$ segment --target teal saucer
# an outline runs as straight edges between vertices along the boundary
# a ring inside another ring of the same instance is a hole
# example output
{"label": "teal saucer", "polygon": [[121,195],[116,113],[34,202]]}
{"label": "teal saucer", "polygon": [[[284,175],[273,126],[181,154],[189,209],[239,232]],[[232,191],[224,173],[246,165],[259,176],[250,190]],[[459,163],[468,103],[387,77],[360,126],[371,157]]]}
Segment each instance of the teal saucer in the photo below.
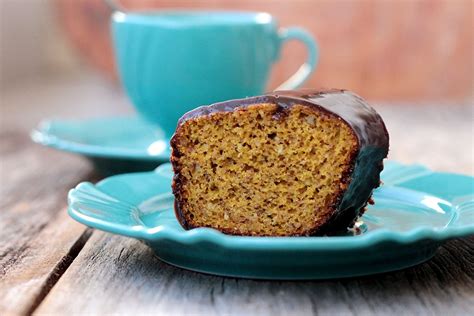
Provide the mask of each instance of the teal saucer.
{"label": "teal saucer", "polygon": [[31,134],[32,139],[37,143],[57,149],[82,155],[91,160],[97,170],[106,175],[129,172],[146,171],[152,170],[162,163],[168,162],[170,157],[169,140],[165,139],[163,131],[158,127],[149,123],[138,117],[113,117],[78,121],[53,120],[42,122]]}
{"label": "teal saucer", "polygon": [[82,183],[69,192],[69,213],[75,220],[94,228],[142,240],[152,248],[160,259],[178,267],[211,274],[236,277],[264,279],[322,279],[352,277],[379,273],[401,269],[421,263],[431,258],[441,244],[450,239],[474,234],[474,178],[462,175],[433,172],[421,166],[407,166],[388,161],[382,174],[383,186],[374,192],[375,205],[370,206],[355,230],[344,235],[328,237],[250,237],[225,235],[213,229],[201,228],[185,231],[176,220],[173,209],[173,196],[170,191],[172,172],[169,164],[162,165],[153,172],[118,175],[106,179],[96,184]]}

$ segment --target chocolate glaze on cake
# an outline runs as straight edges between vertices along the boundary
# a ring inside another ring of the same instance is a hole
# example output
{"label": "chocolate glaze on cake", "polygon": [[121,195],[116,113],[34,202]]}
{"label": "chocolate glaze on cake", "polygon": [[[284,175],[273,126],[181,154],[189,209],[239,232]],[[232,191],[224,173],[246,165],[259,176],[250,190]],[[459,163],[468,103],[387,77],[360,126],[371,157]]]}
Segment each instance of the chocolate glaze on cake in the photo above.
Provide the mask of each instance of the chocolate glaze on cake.
{"label": "chocolate glaze on cake", "polygon": [[[295,91],[278,91],[261,96],[227,101],[197,108],[185,114],[178,122],[178,128],[185,122],[191,119],[219,112],[231,112],[238,108],[255,104],[270,103],[278,105],[274,114],[275,120],[284,117],[289,109],[294,105],[304,105],[315,108],[346,122],[351,128],[359,143],[358,152],[353,155],[351,173],[343,175],[342,181],[350,183],[337,202],[336,210],[323,226],[313,233],[317,235],[333,234],[343,231],[352,226],[356,220],[363,212],[371,196],[373,190],[380,185],[380,173],[383,168],[383,159],[387,157],[389,146],[389,136],[383,121],[376,111],[372,108],[361,98],[350,91],[333,89],[329,90],[304,89]],[[173,192],[176,196],[175,205],[176,216],[185,229],[194,228],[185,219],[180,208],[179,194],[180,186],[179,170],[173,165],[175,173],[173,184]],[[171,141],[172,153],[171,162],[180,155],[176,147],[179,136],[175,134]]]}

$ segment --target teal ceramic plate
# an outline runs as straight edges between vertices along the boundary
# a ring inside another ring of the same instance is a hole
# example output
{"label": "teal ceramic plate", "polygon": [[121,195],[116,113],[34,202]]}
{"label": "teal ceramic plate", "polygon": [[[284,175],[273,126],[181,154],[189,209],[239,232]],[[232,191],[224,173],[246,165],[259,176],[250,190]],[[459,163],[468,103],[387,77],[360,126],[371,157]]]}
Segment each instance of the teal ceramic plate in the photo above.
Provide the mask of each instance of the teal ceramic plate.
{"label": "teal ceramic plate", "polygon": [[442,243],[449,239],[474,234],[474,178],[461,175],[433,172],[421,166],[407,166],[388,161],[382,175],[384,185],[373,193],[376,204],[370,207],[359,224],[360,232],[331,237],[250,237],[225,235],[212,229],[200,228],[187,231],[183,230],[176,220],[173,209],[173,197],[170,192],[172,172],[169,164],[162,165],[153,172],[118,175],[104,180],[95,185],[88,183],[82,183],[69,192],[69,214],[78,221],[91,227],[141,240],[150,246],[161,260],[182,268],[213,274],[236,277],[270,279],[321,279],[359,276],[397,270],[418,264],[431,258]]}
{"label": "teal ceramic plate", "polygon": [[164,133],[160,128],[137,117],[112,117],[79,121],[52,120],[42,122],[37,129],[32,131],[31,136],[34,141],[43,145],[61,150],[83,155],[91,160],[99,171],[107,175],[119,173],[152,170],[162,163],[168,162],[170,157],[169,140],[164,139]]}

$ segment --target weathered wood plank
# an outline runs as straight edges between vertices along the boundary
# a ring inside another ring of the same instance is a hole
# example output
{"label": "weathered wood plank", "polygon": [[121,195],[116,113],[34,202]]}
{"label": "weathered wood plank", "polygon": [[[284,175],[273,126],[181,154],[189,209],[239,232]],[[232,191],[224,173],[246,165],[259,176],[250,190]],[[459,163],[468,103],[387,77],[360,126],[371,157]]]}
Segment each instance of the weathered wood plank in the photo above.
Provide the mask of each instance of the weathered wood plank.
{"label": "weathered wood plank", "polygon": [[99,77],[88,74],[68,77],[51,77],[43,76],[38,80],[31,80],[1,92],[0,101],[0,175],[2,180],[0,184],[0,315],[23,314],[35,308],[71,262],[88,237],[85,227],[74,222],[65,213],[67,191],[81,181],[96,179],[88,162],[78,156],[62,153],[33,144],[29,138],[29,131],[43,119],[55,117],[74,118],[84,118],[94,116],[104,116],[110,113],[129,113],[131,110],[126,99],[117,87],[108,85]]}
{"label": "weathered wood plank", "polygon": [[1,159],[0,170],[2,178],[0,189],[0,291],[0,315],[29,313],[38,304],[73,260],[91,233],[85,227],[69,219],[65,211],[67,190],[79,181],[92,178],[91,170],[87,163],[76,157],[52,151],[31,143],[26,132],[14,130],[0,132],[0,155]]}
{"label": "weathered wood plank", "polygon": [[[34,311],[39,314],[100,314],[112,312],[134,314],[273,314],[277,315],[336,314],[436,314],[465,315],[474,313],[473,258],[474,238],[452,241],[430,262],[408,270],[378,276],[348,280],[313,282],[267,282],[215,277],[177,269],[159,261],[145,245],[133,240],[96,232],[80,251],[90,234],[86,228],[69,220],[64,210],[67,190],[80,181],[94,179],[90,166],[80,158],[32,145],[26,133],[43,117],[86,117],[116,113],[129,113],[130,109],[122,93],[105,85],[99,79],[86,77],[72,80],[45,81],[26,87],[22,85],[16,93],[2,95],[0,119],[0,172],[2,179],[0,186],[0,315],[22,314]],[[473,108],[448,105],[440,106],[406,106],[378,106],[391,134],[391,147],[390,158],[408,163],[419,162],[438,170],[474,174],[473,132],[472,128]]]}
{"label": "weathered wood plank", "polygon": [[[64,311],[74,314],[90,313],[181,314],[217,315],[222,314],[273,314],[277,315],[342,314],[442,314],[463,315],[471,313],[474,305],[473,238],[452,241],[430,262],[408,270],[377,276],[347,280],[314,282],[268,282],[215,277],[177,269],[158,261],[147,247],[138,242],[97,232],[83,250],[77,259],[36,311],[40,314]],[[473,109],[463,108],[452,109],[446,108],[399,108],[381,107],[381,111],[386,119],[392,138],[391,158],[407,162],[423,162],[435,169],[471,173],[473,158],[460,144],[468,144],[472,140],[470,118]],[[440,150],[461,158],[455,160],[436,154]],[[415,126],[419,141],[411,141]],[[424,146],[428,142],[434,146]],[[71,302],[70,297],[77,298]]]}
{"label": "weathered wood plank", "polygon": [[36,314],[89,314],[180,315],[184,314],[211,315],[335,315],[343,314],[374,315],[388,314],[393,315],[417,314],[422,315],[467,315],[474,313],[474,237],[451,241],[429,262],[407,270],[362,278],[328,281],[294,282],[259,281],[217,277],[179,269],[159,261],[145,245],[137,241],[100,232],[95,232],[74,262],[39,307]]}

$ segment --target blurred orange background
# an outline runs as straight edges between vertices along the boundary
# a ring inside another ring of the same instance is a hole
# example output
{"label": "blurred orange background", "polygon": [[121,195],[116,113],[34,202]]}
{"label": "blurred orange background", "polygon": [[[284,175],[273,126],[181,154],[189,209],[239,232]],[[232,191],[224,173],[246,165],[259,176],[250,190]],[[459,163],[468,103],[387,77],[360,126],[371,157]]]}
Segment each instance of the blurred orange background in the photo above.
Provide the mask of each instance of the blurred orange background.
{"label": "blurred orange background", "polygon": [[[320,63],[316,72],[305,86],[347,88],[355,91],[366,98],[385,101],[464,101],[472,99],[473,81],[473,2],[469,0],[418,0],[414,1],[376,0],[345,1],[277,0],[202,0],[192,1],[178,0],[172,1],[150,0],[121,0],[120,5],[131,10],[180,8],[227,9],[265,11],[274,15],[283,27],[297,25],[308,29],[318,40],[321,51]],[[56,14],[69,39],[87,61],[112,79],[116,79],[109,29],[110,10],[102,0],[55,0]],[[295,42],[285,46],[280,61],[276,66],[269,87],[270,91],[295,71],[305,58],[304,48]]]}

